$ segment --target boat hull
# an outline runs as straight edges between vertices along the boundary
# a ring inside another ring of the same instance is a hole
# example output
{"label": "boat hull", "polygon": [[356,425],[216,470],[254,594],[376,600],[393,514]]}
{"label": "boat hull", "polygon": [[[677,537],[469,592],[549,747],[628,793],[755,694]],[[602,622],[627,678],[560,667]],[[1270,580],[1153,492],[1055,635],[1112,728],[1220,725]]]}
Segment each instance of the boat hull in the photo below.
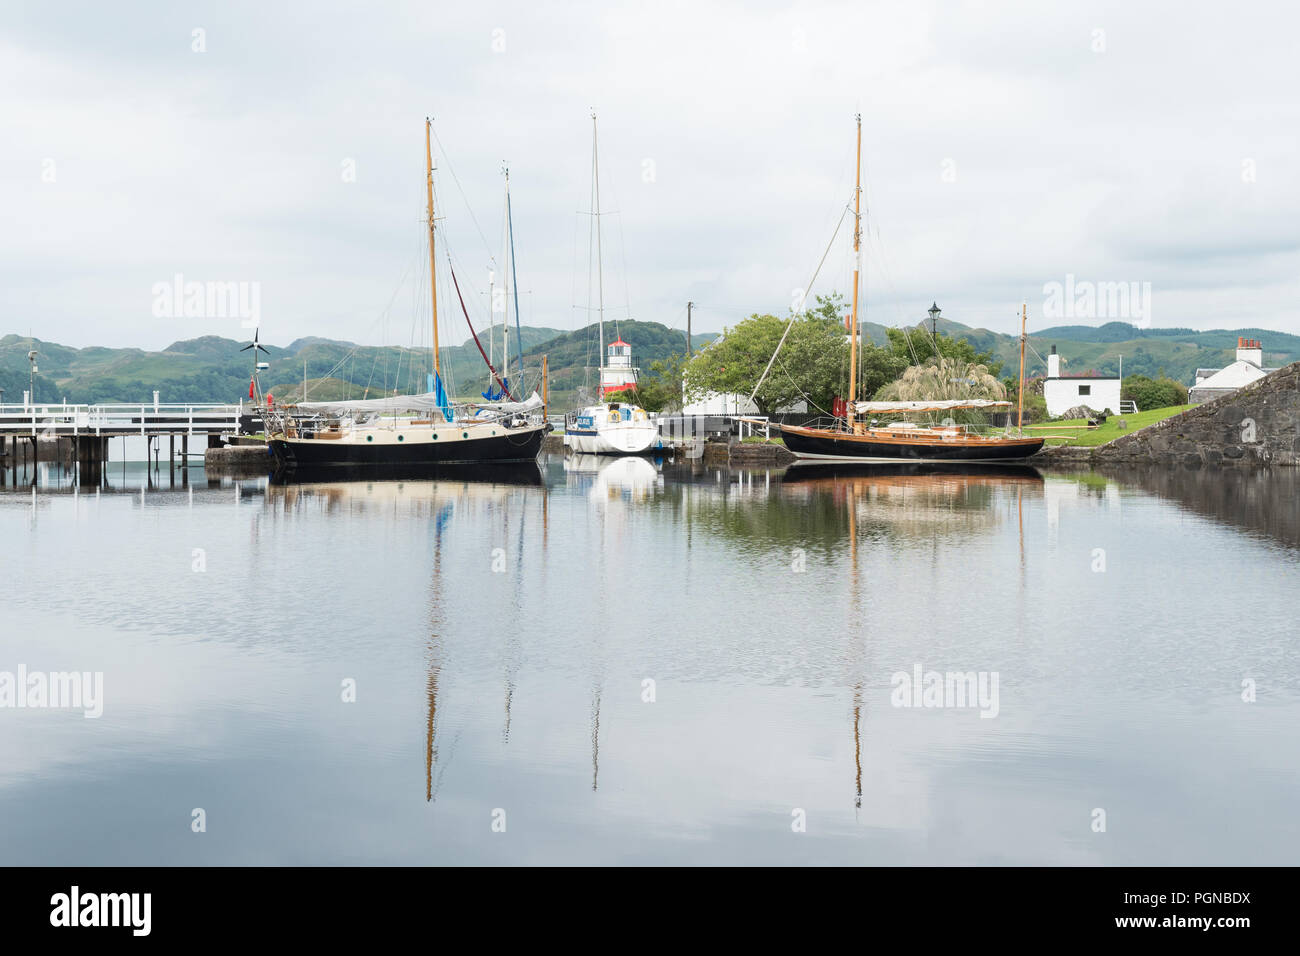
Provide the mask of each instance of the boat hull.
{"label": "boat hull", "polygon": [[593,431],[567,432],[564,437],[564,446],[575,452],[582,454],[618,455],[636,455],[648,453],[660,445],[659,428],[653,423],[634,422],[614,424]]}
{"label": "boat hull", "polygon": [[510,429],[498,429],[498,434],[474,435],[470,438],[455,440],[433,440],[427,437],[405,436],[402,442],[387,441],[379,443],[333,440],[275,438],[268,442],[278,468],[283,470],[378,467],[407,469],[438,466],[528,462],[537,459],[548,426],[530,426]]}
{"label": "boat hull", "polygon": [[913,437],[840,434],[827,429],[813,429],[773,425],[779,429],[787,449],[800,458],[831,461],[856,461],[886,463],[909,462],[1006,462],[1023,461],[1038,452],[1044,446],[1041,438],[1001,438],[970,440],[917,439]]}

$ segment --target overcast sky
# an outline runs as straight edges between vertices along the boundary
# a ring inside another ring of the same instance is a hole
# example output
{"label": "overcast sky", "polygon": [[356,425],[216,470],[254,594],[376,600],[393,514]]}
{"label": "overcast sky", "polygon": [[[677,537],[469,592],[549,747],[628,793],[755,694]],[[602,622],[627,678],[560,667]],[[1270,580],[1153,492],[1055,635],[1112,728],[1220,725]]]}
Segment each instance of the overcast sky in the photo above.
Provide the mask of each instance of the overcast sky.
{"label": "overcast sky", "polygon": [[[953,320],[1012,333],[1022,298],[1039,328],[1065,321],[1044,315],[1046,282],[1150,282],[1152,326],[1264,327],[1300,333],[1300,81],[1300,16],[1290,4],[803,3],[511,3],[3,2],[0,35],[0,305],[0,329],[73,345],[158,347],[203,334],[246,337],[237,317],[155,315],[155,284],[172,280],[257,282],[263,342],[318,335],[372,343],[427,342],[420,316],[425,115],[446,151],[439,159],[440,227],[480,322],[492,256],[501,254],[502,161],[509,161],[523,323],[572,329],[585,320],[592,111],[600,115],[606,313],[685,327],[685,302],[696,301],[695,330],[716,331],[755,310],[784,314],[813,272],[852,193],[854,113],[861,110],[868,224],[866,319],[891,324],[918,320],[934,299]],[[852,261],[846,224],[813,291],[848,290]],[[1101,314],[1068,320],[1085,324],[1145,317]],[[443,333],[457,343],[467,334],[461,319]],[[453,293],[439,287],[444,315]]]}

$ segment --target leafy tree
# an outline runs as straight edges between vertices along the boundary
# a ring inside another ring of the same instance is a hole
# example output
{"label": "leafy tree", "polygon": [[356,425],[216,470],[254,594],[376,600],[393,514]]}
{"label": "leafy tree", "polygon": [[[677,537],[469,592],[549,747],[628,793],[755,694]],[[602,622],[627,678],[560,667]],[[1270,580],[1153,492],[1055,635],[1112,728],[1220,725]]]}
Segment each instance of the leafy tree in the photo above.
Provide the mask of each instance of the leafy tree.
{"label": "leafy tree", "polygon": [[[1048,418],[1043,388],[1043,380],[1039,378],[1027,379],[1023,405],[1024,423],[1044,423]],[[1013,409],[1018,403],[1019,379],[1007,377],[1002,380],[1007,400],[1013,404]]]}
{"label": "leafy tree", "polygon": [[[780,353],[754,399],[761,414],[769,415],[798,401],[806,394],[815,405],[826,408],[839,389],[847,363],[848,346],[840,319],[828,319],[823,313],[813,312],[796,317]],[[725,331],[722,337],[701,350],[684,368],[684,385],[688,400],[696,400],[713,392],[750,395],[777,347],[788,321],[772,315],[756,314]]]}
{"label": "leafy tree", "polygon": [[609,403],[620,403],[639,404],[645,407],[643,403],[644,396],[640,395],[637,388],[630,387],[618,391],[606,393],[603,400]]}
{"label": "leafy tree", "polygon": [[1188,400],[1188,390],[1186,386],[1177,381],[1162,375],[1154,379],[1137,373],[1124,379],[1121,389],[1121,399],[1135,402],[1139,410],[1144,411],[1153,409],[1186,404]]}
{"label": "leafy tree", "polygon": [[867,396],[873,396],[886,386],[902,377],[909,366],[909,362],[896,354],[892,349],[876,346],[870,343],[859,344],[859,379],[862,383],[861,394]]}
{"label": "leafy tree", "polygon": [[943,358],[959,360],[968,365],[985,365],[991,375],[999,375],[1004,365],[989,351],[979,351],[965,338],[953,338],[941,331],[933,337],[929,330],[918,327],[901,329],[893,328],[887,329],[890,347],[894,354],[908,363],[923,364],[936,356],[936,349]]}
{"label": "leafy tree", "polygon": [[639,403],[649,411],[657,412],[680,409],[683,390],[683,375],[686,359],[683,353],[675,353],[666,359],[651,361],[650,374],[640,384],[638,391]]}

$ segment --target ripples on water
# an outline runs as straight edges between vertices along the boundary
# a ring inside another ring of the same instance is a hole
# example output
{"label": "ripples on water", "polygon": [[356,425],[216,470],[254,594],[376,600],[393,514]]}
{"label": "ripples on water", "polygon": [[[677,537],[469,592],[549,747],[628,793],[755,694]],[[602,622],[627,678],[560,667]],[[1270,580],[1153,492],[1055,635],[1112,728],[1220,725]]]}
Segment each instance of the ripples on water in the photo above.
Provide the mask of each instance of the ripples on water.
{"label": "ripples on water", "polygon": [[[0,491],[1,670],[103,670],[106,711],[97,721],[58,710],[0,710],[0,855],[19,863],[281,863],[714,862],[1207,864],[1293,862],[1300,845],[1293,810],[1300,792],[1300,683],[1294,617],[1300,525],[1297,477],[1287,472],[981,473],[730,471],[643,461],[551,458],[508,479],[281,484],[223,479],[154,489],[143,471],[110,474],[110,488],[86,492],[53,473],[42,488]],[[999,713],[891,706],[892,675],[923,670],[997,672]],[[209,832],[190,832],[192,808],[205,808]],[[1241,702],[1244,678],[1257,680],[1258,702]],[[1107,833],[1092,833],[1093,808],[1106,809]],[[794,809],[806,812],[807,833],[791,832]],[[356,702],[341,701],[343,681],[356,681]],[[505,810],[506,832],[492,831],[495,810]]]}

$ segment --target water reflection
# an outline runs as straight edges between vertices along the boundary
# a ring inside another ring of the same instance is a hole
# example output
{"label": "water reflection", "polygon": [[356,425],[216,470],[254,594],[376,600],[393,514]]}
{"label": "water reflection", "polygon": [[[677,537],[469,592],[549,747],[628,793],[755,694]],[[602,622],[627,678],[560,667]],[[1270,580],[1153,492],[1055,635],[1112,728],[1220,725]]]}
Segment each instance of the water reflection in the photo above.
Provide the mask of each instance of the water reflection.
{"label": "water reflection", "polygon": [[1125,468],[1106,466],[1098,470],[1099,474],[1125,485],[1176,503],[1187,510],[1252,534],[1267,536],[1291,548],[1300,548],[1300,468],[1249,469]]}
{"label": "water reflection", "polygon": [[[21,735],[0,735],[0,815],[29,825],[0,832],[0,855],[17,860],[195,863],[198,843],[172,837],[174,809],[220,782],[228,838],[201,844],[207,862],[792,862],[789,807],[807,808],[811,825],[795,850],[799,862],[1260,862],[1294,856],[1300,837],[1289,811],[1300,791],[1293,736],[1300,691],[1288,593],[1294,590],[1296,530],[1294,475],[1079,475],[967,468],[729,469],[637,459],[566,459],[544,458],[539,481],[492,474],[383,481],[193,482],[190,491],[101,496],[92,507],[61,492],[0,496],[0,540],[18,543],[0,651],[31,662],[80,640],[67,667],[103,666],[113,697],[89,747],[82,727],[29,713]],[[890,674],[917,664],[1001,672],[1005,699],[998,719],[890,707]],[[1123,803],[1126,840],[1089,840],[1086,807]],[[60,641],[48,642],[48,595],[76,580],[79,599],[60,609]],[[1188,559],[1193,550],[1215,555],[1233,568],[1231,601],[1215,593],[1223,571]],[[1261,678],[1261,704],[1246,708],[1237,698],[1242,676]],[[339,707],[339,678],[359,674],[360,704]],[[487,836],[494,807],[511,810],[510,840]],[[191,546],[208,550],[208,573],[191,573]],[[1092,548],[1107,548],[1112,572],[1090,570]],[[81,816],[87,779],[107,795]],[[657,684],[653,706],[642,697],[646,677]]]}

